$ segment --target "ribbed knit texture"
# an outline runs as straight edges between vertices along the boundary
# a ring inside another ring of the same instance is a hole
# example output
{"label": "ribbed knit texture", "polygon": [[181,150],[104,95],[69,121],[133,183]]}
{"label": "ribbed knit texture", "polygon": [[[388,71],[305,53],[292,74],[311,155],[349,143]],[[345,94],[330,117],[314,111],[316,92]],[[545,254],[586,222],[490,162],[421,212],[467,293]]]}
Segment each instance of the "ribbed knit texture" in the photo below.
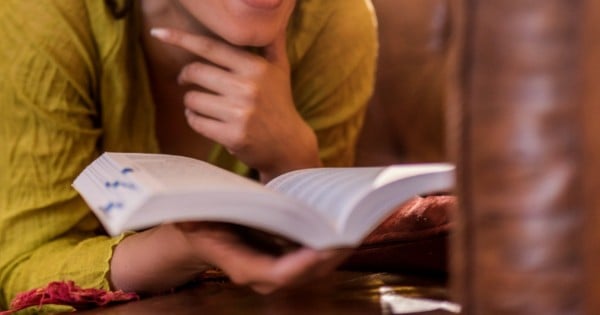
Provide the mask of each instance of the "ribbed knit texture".
{"label": "ribbed knit texture", "polygon": [[[11,299],[19,292],[43,286],[52,281],[71,281],[84,288],[109,289],[108,274],[112,250],[123,237],[106,237],[94,216],[70,185],[83,168],[103,151],[159,152],[155,136],[154,111],[145,66],[136,28],[135,13],[117,21],[110,13],[102,0],[2,0],[0,4],[0,308],[6,308]],[[301,0],[288,30],[288,52],[292,68],[293,94],[299,112],[316,131],[325,165],[350,165],[354,156],[353,145],[361,125],[366,103],[372,92],[377,43],[372,11],[364,0]],[[242,174],[248,169],[216,145],[209,161]]]}

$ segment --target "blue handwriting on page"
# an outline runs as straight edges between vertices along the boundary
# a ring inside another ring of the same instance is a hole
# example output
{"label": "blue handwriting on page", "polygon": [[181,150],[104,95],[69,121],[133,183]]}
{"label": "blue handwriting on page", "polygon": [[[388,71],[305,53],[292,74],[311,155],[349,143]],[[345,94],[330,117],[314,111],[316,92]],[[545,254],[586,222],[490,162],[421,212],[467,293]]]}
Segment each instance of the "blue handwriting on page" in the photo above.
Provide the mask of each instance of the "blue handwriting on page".
{"label": "blue handwriting on page", "polygon": [[115,209],[119,209],[123,208],[123,203],[121,202],[107,202],[109,203],[104,206],[100,206],[99,208],[105,213],[107,213],[111,212],[111,210]]}
{"label": "blue handwriting on page", "polygon": [[117,188],[121,187],[133,190],[136,190],[137,186],[133,183],[116,180],[113,181],[106,181],[105,183],[105,187],[109,189],[112,188]]}
{"label": "blue handwriting on page", "polygon": [[133,168],[129,167],[126,167],[122,169],[121,172],[122,174],[126,174],[131,173],[134,171]]}
{"label": "blue handwriting on page", "polygon": [[121,196],[120,191],[121,189],[130,190],[137,190],[137,187],[135,183],[131,182],[126,179],[127,175],[134,172],[134,169],[131,167],[123,167],[120,172],[121,176],[122,175],[120,179],[108,180],[104,181],[104,186],[109,192],[112,196],[112,201],[108,201],[105,205],[101,205],[99,209],[106,214],[124,208],[124,198]]}

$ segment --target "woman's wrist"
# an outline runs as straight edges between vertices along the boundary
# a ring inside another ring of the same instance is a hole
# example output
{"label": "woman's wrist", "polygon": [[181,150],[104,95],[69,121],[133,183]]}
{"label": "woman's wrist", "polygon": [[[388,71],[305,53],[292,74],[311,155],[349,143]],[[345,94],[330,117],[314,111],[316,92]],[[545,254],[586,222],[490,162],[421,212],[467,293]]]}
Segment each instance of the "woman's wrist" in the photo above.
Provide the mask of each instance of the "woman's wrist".
{"label": "woman's wrist", "polygon": [[270,165],[269,167],[259,170],[261,182],[266,182],[284,173],[299,169],[321,167],[322,163],[319,156],[318,140],[313,130],[306,126],[307,130],[302,133],[298,133],[294,140],[289,142],[282,146],[282,152],[279,158]]}

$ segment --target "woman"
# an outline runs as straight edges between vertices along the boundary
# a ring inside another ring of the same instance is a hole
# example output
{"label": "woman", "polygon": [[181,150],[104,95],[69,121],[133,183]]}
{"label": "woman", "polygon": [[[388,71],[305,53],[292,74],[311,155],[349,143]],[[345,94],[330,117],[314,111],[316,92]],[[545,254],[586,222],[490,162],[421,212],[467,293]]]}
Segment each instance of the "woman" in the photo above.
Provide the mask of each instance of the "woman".
{"label": "woman", "polygon": [[288,170],[325,165],[351,165],[353,145],[362,121],[364,107],[372,89],[376,49],[376,37],[372,13],[365,0],[159,0],[110,1],[90,0],[31,1],[7,0],[0,3],[0,108],[0,244],[0,307],[4,307],[16,293],[57,280],[74,280],[79,286],[142,292],[160,292],[186,283],[214,264],[237,282],[265,293],[330,271],[345,257],[337,251],[318,252],[305,247],[275,258],[243,244],[235,233],[221,226],[201,223],[166,224],[138,233],[112,238],[103,233],[98,222],[70,185],[77,174],[102,151],[162,152],[197,157],[246,176],[252,168],[262,182]]}

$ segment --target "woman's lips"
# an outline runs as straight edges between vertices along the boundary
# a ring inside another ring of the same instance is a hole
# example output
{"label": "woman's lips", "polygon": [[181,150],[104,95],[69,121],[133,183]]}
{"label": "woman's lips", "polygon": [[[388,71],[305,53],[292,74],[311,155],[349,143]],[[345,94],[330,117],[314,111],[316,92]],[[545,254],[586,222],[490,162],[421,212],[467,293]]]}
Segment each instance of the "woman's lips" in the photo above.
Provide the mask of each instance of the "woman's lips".
{"label": "woman's lips", "polygon": [[262,9],[266,10],[275,9],[281,5],[283,1],[284,0],[242,0],[244,3],[251,7],[258,9]]}

